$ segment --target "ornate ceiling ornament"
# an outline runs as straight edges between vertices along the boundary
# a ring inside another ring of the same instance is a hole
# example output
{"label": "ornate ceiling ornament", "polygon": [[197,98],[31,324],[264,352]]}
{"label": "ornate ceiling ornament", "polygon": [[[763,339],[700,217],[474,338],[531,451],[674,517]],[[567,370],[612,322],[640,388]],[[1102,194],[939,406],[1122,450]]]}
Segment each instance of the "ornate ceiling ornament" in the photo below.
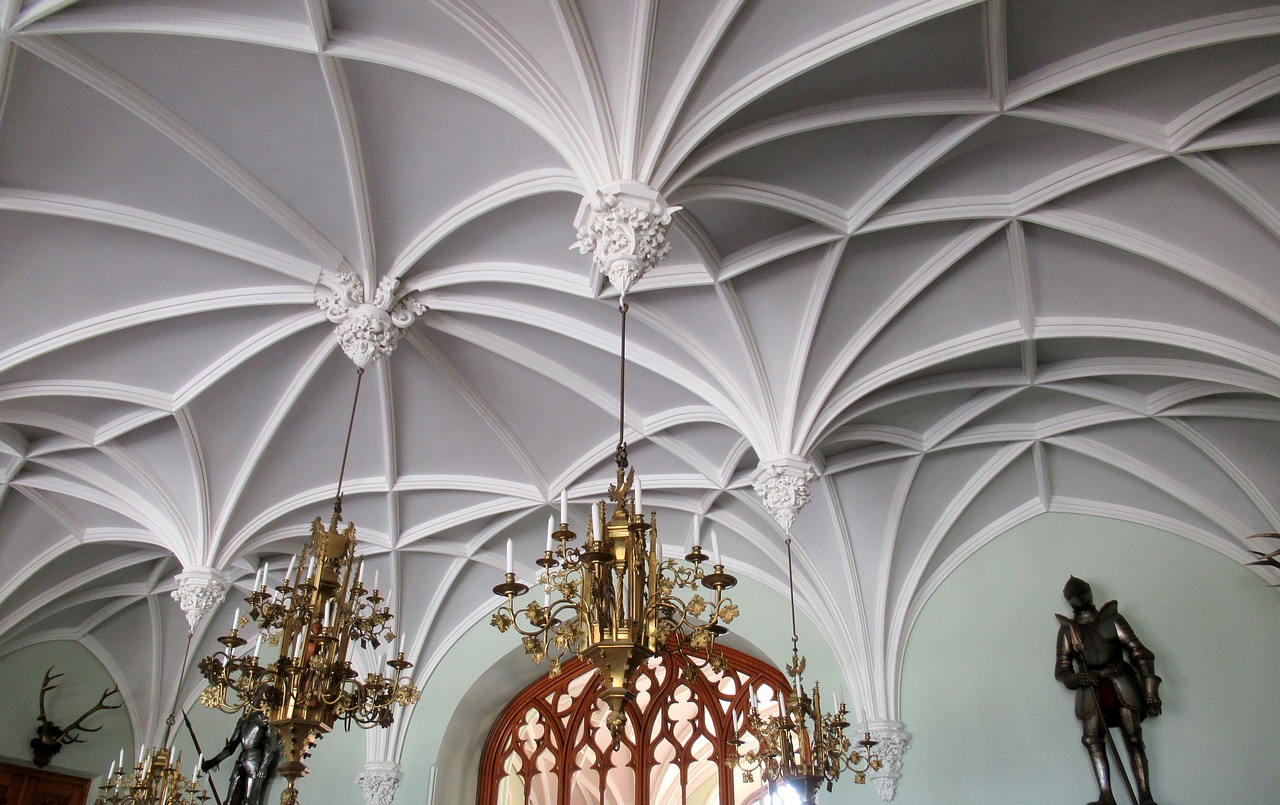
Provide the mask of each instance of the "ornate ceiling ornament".
{"label": "ornate ceiling ornament", "polygon": [[798,455],[784,455],[761,461],[757,469],[751,476],[753,487],[767,510],[782,527],[784,531],[789,532],[799,511],[813,498],[808,484],[817,478],[818,474],[811,463]]}
{"label": "ornate ceiling ornament", "polygon": [[877,754],[883,765],[880,769],[869,773],[870,780],[876,787],[883,801],[892,801],[896,793],[896,787],[901,774],[904,754],[909,744],[910,734],[901,729],[902,724],[895,722],[883,722],[878,726],[871,726],[870,731],[873,738],[879,741],[877,748]]}
{"label": "ornate ceiling ornament", "polygon": [[396,791],[402,779],[399,765],[395,763],[371,761],[365,764],[363,769],[356,779],[357,784],[361,787],[366,805],[391,805]]}
{"label": "ornate ceiling ornament", "polygon": [[623,300],[634,284],[666,256],[670,248],[667,233],[673,213],[682,208],[668,206],[661,195],[647,186],[636,182],[613,182],[598,190],[594,198],[584,198],[575,221],[578,237],[573,246],[583,253],[593,252],[595,268],[607,276]]}
{"label": "ornate ceiling ornament", "polygon": [[400,280],[390,277],[382,277],[371,301],[367,297],[363,282],[353,273],[343,272],[337,275],[341,290],[330,295],[320,297],[315,301],[330,321],[338,324],[337,338],[344,352],[359,368],[363,369],[392,352],[402,334],[427,308],[413,291],[396,300],[395,293]]}
{"label": "ornate ceiling ornament", "polygon": [[212,568],[200,567],[185,570],[176,576],[177,587],[170,595],[179,605],[187,619],[191,630],[194,631],[200,620],[222,602],[230,585],[222,573]]}

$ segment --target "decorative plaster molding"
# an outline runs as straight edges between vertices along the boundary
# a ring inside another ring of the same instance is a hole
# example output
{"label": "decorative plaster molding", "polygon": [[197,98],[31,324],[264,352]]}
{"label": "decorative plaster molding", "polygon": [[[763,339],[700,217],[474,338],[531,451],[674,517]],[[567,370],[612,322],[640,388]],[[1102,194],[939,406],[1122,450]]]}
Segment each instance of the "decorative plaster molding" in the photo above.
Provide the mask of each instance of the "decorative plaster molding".
{"label": "decorative plaster molding", "polygon": [[754,489],[761,499],[765,507],[785,531],[789,532],[798,513],[813,497],[808,485],[819,476],[812,464],[799,455],[784,455],[762,460],[751,477]]}
{"label": "decorative plaster molding", "polygon": [[391,805],[395,794],[402,777],[399,765],[395,763],[372,761],[365,764],[363,771],[357,776],[356,781],[363,791],[366,805]]}
{"label": "decorative plaster molding", "polygon": [[670,247],[667,234],[674,213],[682,208],[669,206],[660,194],[647,186],[636,182],[612,182],[598,190],[594,198],[584,198],[575,221],[578,237],[573,245],[582,253],[592,252],[596,268],[609,278],[623,300],[633,285],[668,254]]}
{"label": "decorative plaster molding", "polygon": [[364,368],[391,353],[405,330],[427,309],[414,291],[396,300],[395,293],[400,280],[383,276],[371,301],[367,301],[364,283],[354,273],[344,272],[337,276],[342,289],[330,295],[317,298],[316,303],[325,313],[327,318],[338,325],[337,338],[345,354],[360,368]]}
{"label": "decorative plaster molding", "polygon": [[195,629],[201,619],[215,608],[223,601],[230,586],[222,572],[212,568],[200,567],[185,570],[176,576],[177,587],[170,595],[179,605],[187,619],[191,630]]}
{"label": "decorative plaster molding", "polygon": [[901,775],[904,754],[909,745],[911,735],[902,729],[902,724],[898,722],[878,722],[870,726],[871,737],[879,742],[873,751],[882,764],[880,771],[870,771],[867,776],[875,785],[882,800],[888,802],[894,799],[897,783]]}

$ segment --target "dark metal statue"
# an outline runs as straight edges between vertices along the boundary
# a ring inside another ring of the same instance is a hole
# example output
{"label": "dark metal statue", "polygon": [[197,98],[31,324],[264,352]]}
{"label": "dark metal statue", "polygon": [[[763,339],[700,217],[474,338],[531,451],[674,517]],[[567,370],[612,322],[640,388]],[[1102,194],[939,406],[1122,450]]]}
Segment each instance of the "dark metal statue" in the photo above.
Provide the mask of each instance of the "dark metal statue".
{"label": "dark metal statue", "polygon": [[[1095,608],[1090,585],[1072,575],[1062,592],[1073,611],[1072,617],[1057,615],[1060,625],[1057,641],[1055,677],[1075,693],[1075,714],[1082,723],[1082,742],[1088,752],[1099,787],[1099,799],[1089,805],[1117,805],[1111,787],[1111,769],[1107,755],[1108,746],[1132,800],[1143,805],[1156,805],[1151,794],[1148,764],[1140,723],[1146,716],[1158,716],[1162,710],[1157,688],[1161,680],[1154,672],[1154,656],[1139,640],[1126,620],[1118,612],[1115,600]],[[1109,730],[1112,726],[1121,728],[1137,791],[1131,788]]]}
{"label": "dark metal statue", "polygon": [[280,754],[280,743],[275,731],[260,712],[248,710],[237,721],[235,730],[219,754],[204,761],[201,769],[206,772],[217,766],[234,752],[239,751],[229,782],[229,790],[226,805],[261,805],[269,782],[274,773]]}

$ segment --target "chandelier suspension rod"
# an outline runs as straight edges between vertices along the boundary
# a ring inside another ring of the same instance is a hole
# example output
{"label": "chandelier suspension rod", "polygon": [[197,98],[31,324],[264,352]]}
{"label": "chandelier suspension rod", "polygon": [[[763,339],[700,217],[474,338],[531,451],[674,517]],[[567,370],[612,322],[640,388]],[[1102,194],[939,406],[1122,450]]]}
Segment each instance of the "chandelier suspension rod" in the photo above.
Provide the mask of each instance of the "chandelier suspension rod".
{"label": "chandelier suspension rod", "polygon": [[791,549],[792,543],[792,538],[788,532],[785,542],[787,554],[788,568],[788,580],[792,633],[793,655],[798,654],[798,638],[795,605],[794,580]]}
{"label": "chandelier suspension rod", "polygon": [[627,465],[627,447],[624,435],[626,372],[626,325],[629,306],[624,300],[619,306],[621,317],[620,342],[620,380],[619,403],[619,437],[615,460],[618,466],[625,469]]}
{"label": "chandelier suspension rod", "polygon": [[162,742],[162,746],[168,746],[171,734],[176,721],[176,714],[178,710],[181,693],[182,681],[185,677],[185,673],[188,667],[190,656],[190,649],[194,634],[194,627],[190,627],[188,631],[181,667],[175,690],[173,707],[166,719],[166,728]]}
{"label": "chandelier suspension rod", "polygon": [[353,431],[357,405],[364,371],[364,367],[358,367],[357,372],[357,380],[345,440],[334,503],[335,526],[337,520],[341,515],[342,489]]}

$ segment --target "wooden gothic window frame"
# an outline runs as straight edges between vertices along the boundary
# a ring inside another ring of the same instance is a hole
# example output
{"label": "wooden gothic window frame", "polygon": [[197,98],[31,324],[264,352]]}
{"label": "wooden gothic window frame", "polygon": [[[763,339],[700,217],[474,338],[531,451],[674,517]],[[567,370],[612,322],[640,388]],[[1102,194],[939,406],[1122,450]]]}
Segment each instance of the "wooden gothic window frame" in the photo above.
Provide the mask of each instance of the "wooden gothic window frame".
{"label": "wooden gothic window frame", "polygon": [[[578,657],[566,663],[558,676],[540,678],[516,695],[498,717],[488,736],[479,769],[478,805],[496,805],[504,779],[514,773],[522,779],[525,805],[534,798],[535,780],[545,795],[537,800],[548,805],[572,805],[574,791],[588,786],[600,804],[619,802],[617,794],[605,795],[612,782],[610,769],[629,770],[636,803],[650,803],[655,769],[676,768],[680,803],[690,793],[688,771],[695,762],[711,761],[716,769],[721,802],[733,803],[737,772],[724,764],[726,742],[738,734],[750,707],[748,685],[768,699],[779,701],[791,691],[784,675],[769,663],[730,648],[720,647],[728,665],[724,676],[706,669],[684,680],[680,662],[667,653],[643,666],[636,681],[641,693],[625,706],[629,724],[618,752],[608,750],[609,736],[602,724],[603,712],[598,675],[590,664]],[[666,772],[658,777],[669,787],[674,785]]]}

